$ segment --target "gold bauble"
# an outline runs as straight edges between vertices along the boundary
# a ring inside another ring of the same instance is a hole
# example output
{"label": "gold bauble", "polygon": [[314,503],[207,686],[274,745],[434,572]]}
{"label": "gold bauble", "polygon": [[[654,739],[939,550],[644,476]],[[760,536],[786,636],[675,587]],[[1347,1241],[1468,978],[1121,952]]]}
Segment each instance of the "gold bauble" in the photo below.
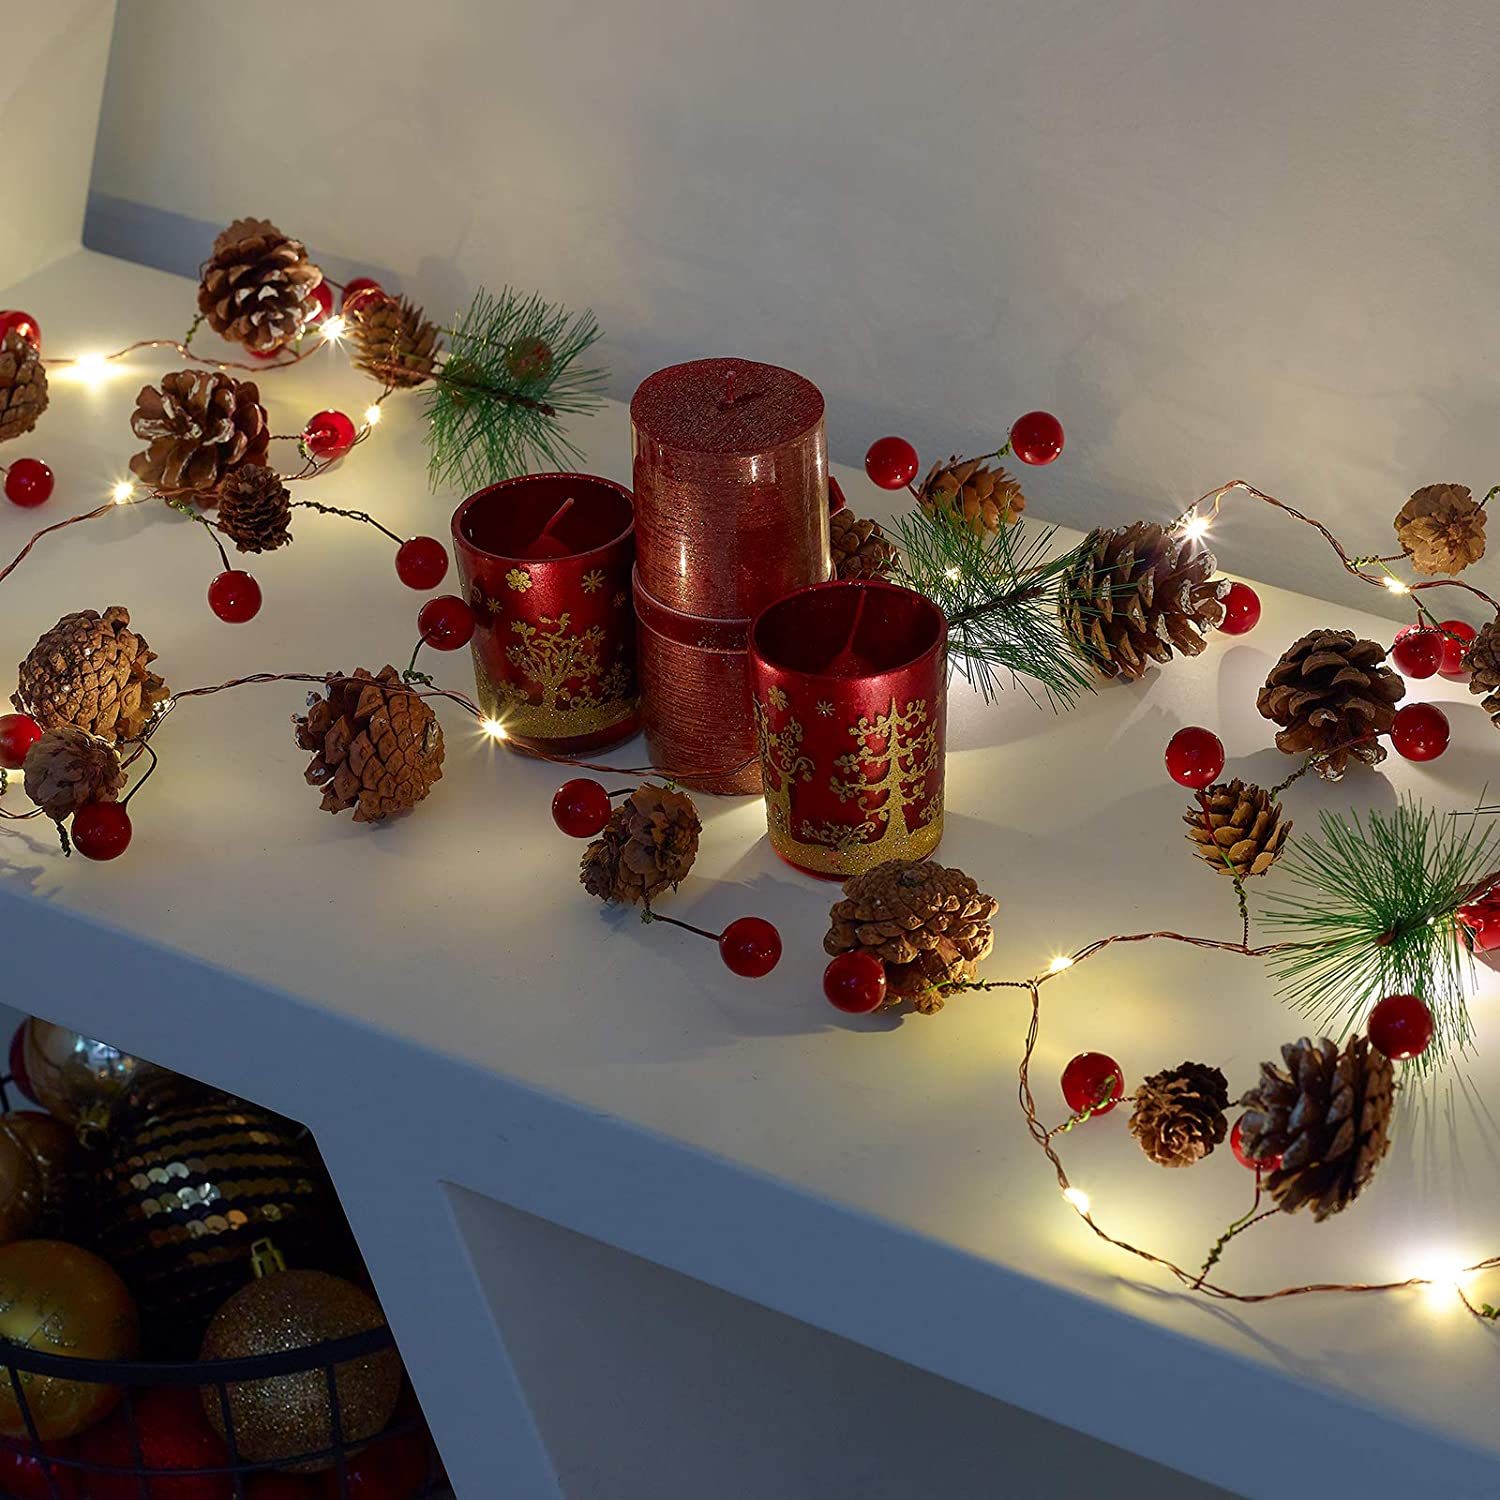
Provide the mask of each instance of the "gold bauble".
{"label": "gold bauble", "polygon": [[112,1113],[128,1099],[146,1092],[159,1092],[176,1077],[167,1070],[70,1029],[31,1016],[25,1024],[23,1059],[33,1098],[52,1114],[76,1128],[82,1136],[97,1135],[108,1128]]}
{"label": "gold bauble", "polygon": [[80,1158],[81,1154],[73,1131],[55,1117],[37,1110],[16,1110],[0,1117],[0,1136],[15,1142],[27,1155],[36,1169],[40,1192],[36,1216],[30,1232],[48,1237],[65,1237],[70,1211],[76,1207]]}
{"label": "gold bauble", "polygon": [[0,1245],[23,1238],[32,1232],[40,1217],[42,1198],[42,1181],[36,1164],[23,1143],[0,1126]]}
{"label": "gold bauble", "polygon": [[[83,1359],[126,1360],[134,1358],[140,1345],[137,1310],[124,1283],[101,1258],[67,1242],[35,1240],[0,1246],[0,1338],[30,1348]],[[63,1439],[83,1431],[107,1415],[121,1398],[120,1387],[20,1371],[19,1378],[39,1437],[45,1441]],[[11,1382],[0,1380],[0,1435],[24,1439],[28,1432]]]}

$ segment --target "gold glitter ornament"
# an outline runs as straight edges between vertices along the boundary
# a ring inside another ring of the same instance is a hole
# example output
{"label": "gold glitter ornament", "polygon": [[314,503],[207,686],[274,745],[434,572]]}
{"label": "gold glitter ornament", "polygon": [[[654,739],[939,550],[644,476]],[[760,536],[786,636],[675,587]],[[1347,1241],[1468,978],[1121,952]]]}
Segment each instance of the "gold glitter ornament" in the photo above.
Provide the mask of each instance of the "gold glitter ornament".
{"label": "gold glitter ornament", "polygon": [[42,1181],[37,1166],[29,1152],[18,1138],[0,1128],[0,1243],[7,1243],[27,1237],[32,1231],[40,1215],[42,1203]]}
{"label": "gold glitter ornament", "polygon": [[177,1074],[62,1026],[32,1016],[26,1023],[22,1050],[34,1099],[57,1118],[74,1127],[82,1140],[98,1139],[108,1129],[116,1112],[130,1101],[149,1096],[156,1099],[189,1084]]}
{"label": "gold glitter ornament", "polygon": [[38,1185],[36,1212],[27,1233],[48,1238],[68,1238],[67,1227],[71,1219],[78,1217],[81,1209],[80,1174],[81,1151],[74,1133],[69,1127],[49,1114],[38,1110],[16,1110],[0,1117],[0,1135],[13,1142],[25,1153],[35,1169]]}

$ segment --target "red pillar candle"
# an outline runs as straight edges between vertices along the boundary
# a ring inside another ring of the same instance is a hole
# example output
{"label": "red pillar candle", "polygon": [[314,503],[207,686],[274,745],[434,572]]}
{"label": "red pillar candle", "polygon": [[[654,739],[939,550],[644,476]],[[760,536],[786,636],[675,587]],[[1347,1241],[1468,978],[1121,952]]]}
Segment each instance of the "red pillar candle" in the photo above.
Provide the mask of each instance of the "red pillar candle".
{"label": "red pillar candle", "polygon": [[631,495],[624,487],[602,478],[573,474],[541,474],[507,480],[477,492],[456,509],[452,524],[458,570],[478,623],[472,645],[479,705],[521,747],[565,754],[596,749],[626,739],[639,728],[631,583],[634,532]]}

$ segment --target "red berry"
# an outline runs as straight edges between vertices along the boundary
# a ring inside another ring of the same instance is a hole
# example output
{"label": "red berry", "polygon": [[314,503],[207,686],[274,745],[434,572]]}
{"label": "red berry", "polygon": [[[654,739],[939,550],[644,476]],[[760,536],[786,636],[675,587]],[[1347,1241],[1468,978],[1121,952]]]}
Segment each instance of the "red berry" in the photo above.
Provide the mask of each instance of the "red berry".
{"label": "red berry", "polygon": [[1010,437],[1011,448],[1017,458],[1028,465],[1044,465],[1053,462],[1062,452],[1064,445],[1063,427],[1056,417],[1046,411],[1032,411],[1018,418],[1011,428]]}
{"label": "red berry", "polygon": [[1224,617],[1218,628],[1224,633],[1231,635],[1242,635],[1253,629],[1259,621],[1261,613],[1261,602],[1255,590],[1243,582],[1236,581],[1231,584],[1222,601],[1225,612]]}
{"label": "red berry", "polygon": [[732,921],[718,939],[723,963],[735,974],[750,978],[764,977],[776,967],[782,952],[782,942],[778,929],[771,923],[758,917],[746,916]]}
{"label": "red berry", "polygon": [[1461,620],[1448,620],[1440,623],[1440,630],[1444,633],[1442,661],[1438,672],[1445,678],[1461,680],[1470,675],[1462,663],[1469,644],[1475,639],[1477,633],[1474,627]]}
{"label": "red berry", "polygon": [[310,312],[307,321],[310,326],[316,326],[333,312],[333,293],[330,284],[324,281],[313,288],[308,300],[316,304],[315,310]]}
{"label": "red berry", "polygon": [[317,413],[308,421],[302,436],[303,445],[314,458],[325,460],[336,460],[347,454],[354,444],[357,435],[355,424],[345,413],[335,410],[325,410]]}
{"label": "red berry", "polygon": [[7,498],[19,507],[28,508],[39,506],[49,500],[54,488],[54,476],[49,466],[40,460],[23,456],[13,461],[6,476],[4,488]]}
{"label": "red berry", "polygon": [[1500,948],[1500,884],[1491,884],[1477,894],[1474,900],[1458,908],[1458,920],[1468,928],[1475,947],[1487,954],[1491,948]]}
{"label": "red berry", "polygon": [[553,363],[553,353],[551,347],[539,337],[514,341],[508,345],[505,354],[505,365],[512,378],[522,382],[533,379],[545,377],[550,371]]}
{"label": "red berry", "polygon": [[1113,1058],[1099,1052],[1085,1052],[1072,1057],[1061,1075],[1061,1088],[1066,1103],[1071,1113],[1078,1114],[1091,1109],[1096,1116],[1109,1113],[1123,1094],[1123,1071]]}
{"label": "red berry", "polygon": [[1269,1156],[1258,1159],[1250,1157],[1245,1151],[1242,1137],[1243,1115],[1233,1125],[1230,1136],[1230,1142],[1233,1153],[1238,1161],[1245,1167],[1258,1172],[1269,1172],[1279,1170],[1282,1162],[1281,1155]]}
{"label": "red berry", "polygon": [[396,570],[399,578],[407,587],[420,591],[428,591],[438,586],[446,575],[449,559],[447,550],[438,539],[430,536],[415,536],[401,544],[396,555]]}
{"label": "red berry", "polygon": [[1435,759],[1445,751],[1448,745],[1450,732],[1448,718],[1436,705],[1424,702],[1407,704],[1397,711],[1391,732],[1392,745],[1404,758],[1420,762]]}
{"label": "red berry", "polygon": [[38,722],[28,715],[21,713],[10,713],[0,716],[0,767],[10,770],[22,770],[27,752],[44,732]]}
{"label": "red berry", "polygon": [[1418,997],[1408,994],[1396,994],[1385,997],[1372,1009],[1367,1025],[1369,1041],[1392,1061],[1405,1061],[1424,1053],[1433,1039],[1434,1019],[1428,1006]]}
{"label": "red berry", "polygon": [[356,277],[345,284],[341,302],[341,311],[347,313],[357,310],[362,301],[368,300],[374,296],[385,297],[384,288],[371,277]]}
{"label": "red berry", "polygon": [[[78,1470],[50,1465],[45,1467],[29,1440],[23,1437],[18,1439],[0,1439],[0,1494],[11,1500],[77,1500],[80,1494]],[[76,1458],[75,1445],[70,1439],[42,1443],[42,1453],[55,1458]],[[47,1482],[49,1472],[55,1488]]]}
{"label": "red berry", "polygon": [[72,842],[78,853],[91,860],[105,861],[114,859],[124,852],[130,843],[132,832],[131,820],[123,804],[110,802],[88,802],[78,808],[73,816],[71,828]]}
{"label": "red berry", "polygon": [[1396,667],[1404,676],[1414,679],[1425,679],[1437,673],[1443,661],[1444,638],[1438,630],[1414,625],[1398,631],[1389,654]]}
{"label": "red berry", "polygon": [[890,490],[902,489],[915,478],[919,467],[917,450],[906,440],[898,436],[886,436],[873,443],[867,452],[865,462],[866,474],[879,487]]}
{"label": "red berry", "polygon": [[33,349],[40,353],[41,347],[39,326],[31,315],[21,310],[0,310],[0,342],[2,344],[7,333],[15,332],[32,345]]}
{"label": "red berry", "polygon": [[1218,737],[1204,727],[1190,726],[1178,731],[1169,742],[1165,754],[1165,763],[1171,778],[1181,785],[1196,789],[1205,788],[1215,781],[1224,768],[1226,751]]}
{"label": "red berry", "polygon": [[867,951],[855,950],[835,956],[824,970],[823,985],[825,995],[836,1008],[851,1014],[870,1014],[884,1005],[887,989],[887,976],[882,962]]}
{"label": "red berry", "polygon": [[254,618],[261,608],[262,598],[260,587],[252,575],[242,570],[230,569],[217,575],[212,579],[208,589],[208,601],[214,614],[226,623],[244,623]]}
{"label": "red berry", "polygon": [[252,358],[264,361],[270,361],[278,358],[285,348],[285,344],[279,344],[265,349],[253,348],[248,350]]}
{"label": "red berry", "polygon": [[604,786],[590,778],[576,778],[564,783],[555,794],[551,805],[554,822],[563,833],[575,838],[591,838],[601,832],[611,815],[611,803]]}
{"label": "red berry", "polygon": [[472,609],[463,599],[453,595],[442,595],[427,601],[420,610],[417,619],[419,631],[424,641],[435,649],[446,651],[456,650],[467,644],[473,636],[476,622]]}

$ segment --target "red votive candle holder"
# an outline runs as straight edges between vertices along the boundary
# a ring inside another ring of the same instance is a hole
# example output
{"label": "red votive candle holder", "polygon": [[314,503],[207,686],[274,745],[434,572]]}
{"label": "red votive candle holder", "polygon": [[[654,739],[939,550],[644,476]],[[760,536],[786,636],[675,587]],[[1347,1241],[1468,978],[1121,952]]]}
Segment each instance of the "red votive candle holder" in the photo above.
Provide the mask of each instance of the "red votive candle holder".
{"label": "red votive candle holder", "polygon": [[946,621],[935,603],[914,592],[879,580],[840,580],[803,587],[768,606],[754,619],[749,636],[752,700],[772,847],[791,865],[813,875],[843,879],[890,859],[925,859],[937,846],[942,834],[946,703]]}
{"label": "red votive candle holder", "polygon": [[506,480],[473,494],[454,511],[452,527],[458,571],[478,623],[472,643],[478,702],[483,712],[504,727],[507,740],[527,749],[562,755],[593,750],[625,740],[639,728],[631,579],[634,557],[634,517],[630,490],[596,476],[552,472]]}

